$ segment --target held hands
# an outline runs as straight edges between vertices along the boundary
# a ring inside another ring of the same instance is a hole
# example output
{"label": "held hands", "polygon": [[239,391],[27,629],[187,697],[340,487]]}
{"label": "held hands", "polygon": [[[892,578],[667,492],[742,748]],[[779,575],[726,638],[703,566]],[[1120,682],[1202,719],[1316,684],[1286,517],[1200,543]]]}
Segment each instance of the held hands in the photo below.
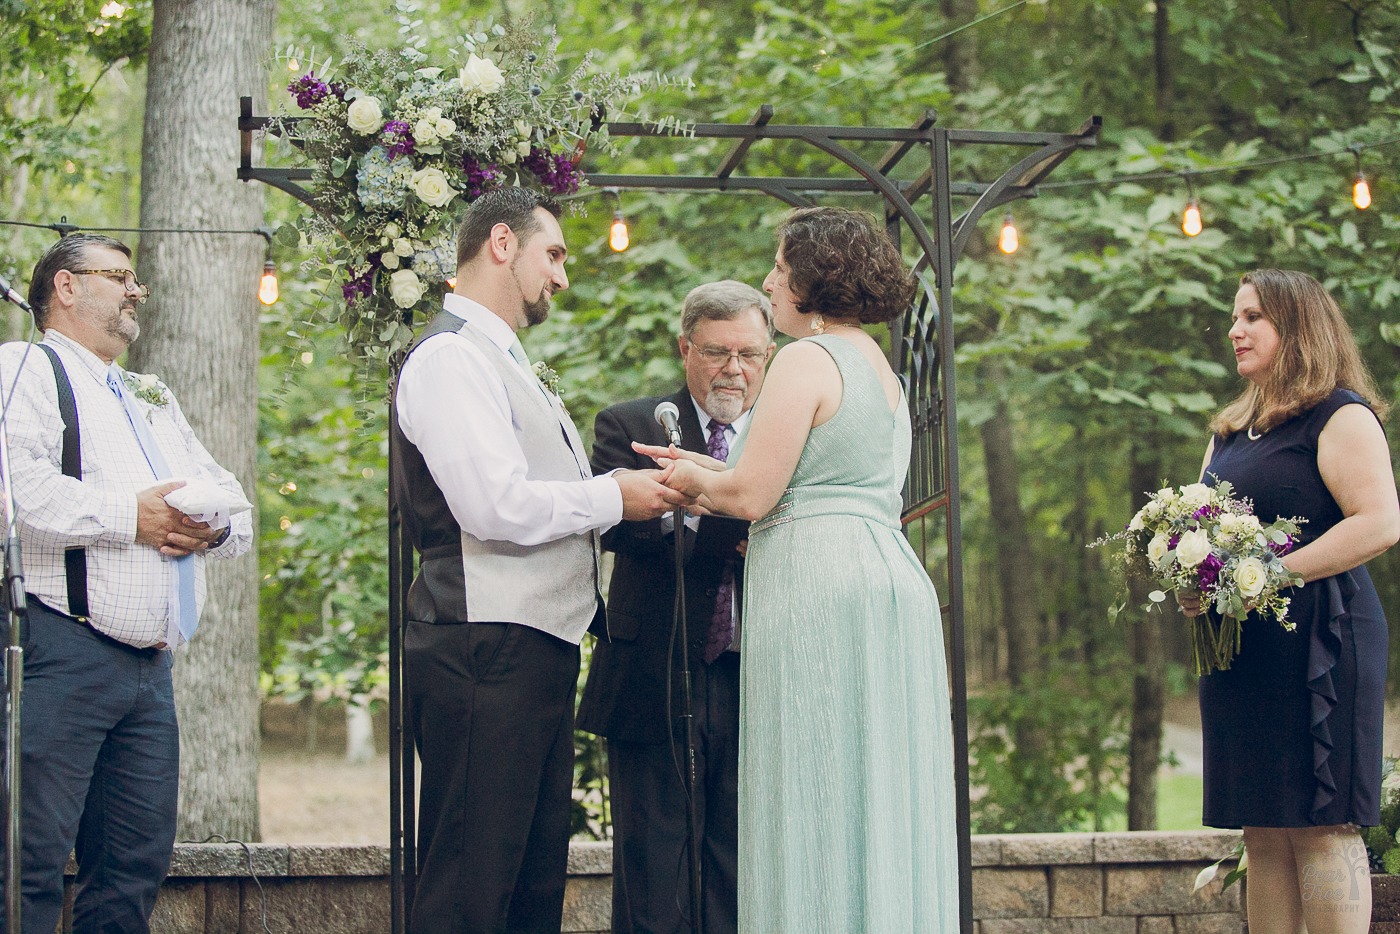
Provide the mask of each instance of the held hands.
{"label": "held hands", "polygon": [[686,494],[691,501],[689,510],[690,514],[704,515],[712,513],[702,487],[707,473],[726,471],[727,465],[723,462],[703,454],[680,449],[674,446],[664,447],[633,442],[632,447],[636,451],[655,460],[669,475],[664,481],[668,487]]}
{"label": "held hands", "polygon": [[141,491],[137,495],[137,519],[136,542],[158,550],[167,557],[177,558],[208,549],[212,540],[220,534],[206,523],[196,521],[165,503],[164,495],[185,485],[184,481],[166,481]]}
{"label": "held hands", "polygon": [[1189,619],[1194,618],[1203,612],[1203,608],[1200,593],[1195,591],[1176,591],[1175,595],[1182,614]]}
{"label": "held hands", "polygon": [[669,487],[671,468],[660,470],[618,470],[612,474],[620,489],[623,501],[623,520],[647,520],[657,518],[666,513],[691,506],[694,501],[692,497]]}

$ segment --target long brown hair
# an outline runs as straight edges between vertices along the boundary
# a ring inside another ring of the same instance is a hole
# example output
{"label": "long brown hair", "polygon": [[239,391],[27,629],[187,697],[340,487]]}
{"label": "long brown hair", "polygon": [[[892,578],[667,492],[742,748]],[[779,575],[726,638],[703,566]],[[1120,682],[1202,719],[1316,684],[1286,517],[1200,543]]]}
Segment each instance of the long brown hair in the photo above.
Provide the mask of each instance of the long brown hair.
{"label": "long brown hair", "polygon": [[1380,398],[1372,378],[1360,356],[1355,339],[1334,298],[1316,279],[1302,272],[1262,268],[1241,277],[1240,286],[1252,285],[1258,294],[1261,314],[1278,330],[1279,347],[1262,386],[1251,381],[1242,393],[1215,416],[1209,427],[1218,435],[1227,436],[1251,427],[1265,432],[1322,402],[1334,389],[1345,388],[1362,396],[1379,418],[1384,419],[1389,406]]}

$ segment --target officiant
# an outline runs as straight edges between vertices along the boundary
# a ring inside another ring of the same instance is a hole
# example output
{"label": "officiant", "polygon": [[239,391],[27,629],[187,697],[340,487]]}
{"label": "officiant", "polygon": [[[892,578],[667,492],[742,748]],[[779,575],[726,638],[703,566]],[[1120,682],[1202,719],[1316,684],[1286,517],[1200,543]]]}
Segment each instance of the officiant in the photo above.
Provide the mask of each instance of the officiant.
{"label": "officiant", "polygon": [[[252,541],[251,512],[236,477],[218,464],[196,437],[169,388],[157,378],[128,373],[115,361],[140,334],[138,311],[150,292],[134,273],[130,248],[106,236],[75,234],[60,239],[37,261],[28,296],[44,338],[38,346],[18,341],[0,346],[0,385],[11,391],[4,400],[28,604],[21,713],[22,866],[21,907],[24,933],[51,934],[64,907],[64,867],[75,846],[78,868],[73,909],[73,930],[144,932],[171,859],[176,829],[179,739],[171,674],[174,649],[193,636],[205,597],[204,556],[233,557],[246,553]],[[166,502],[178,493],[198,493],[195,518]]]}

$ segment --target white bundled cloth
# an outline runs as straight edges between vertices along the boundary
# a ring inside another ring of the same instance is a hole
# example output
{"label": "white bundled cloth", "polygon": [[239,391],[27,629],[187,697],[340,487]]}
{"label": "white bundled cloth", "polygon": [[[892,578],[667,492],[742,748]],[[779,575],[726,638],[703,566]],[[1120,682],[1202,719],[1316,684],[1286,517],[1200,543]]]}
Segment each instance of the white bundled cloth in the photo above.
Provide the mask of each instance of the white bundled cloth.
{"label": "white bundled cloth", "polygon": [[252,504],[243,497],[220,486],[213,481],[205,478],[184,478],[185,485],[164,495],[167,504],[197,521],[206,522],[213,530],[221,530],[230,525],[230,516],[252,509]]}

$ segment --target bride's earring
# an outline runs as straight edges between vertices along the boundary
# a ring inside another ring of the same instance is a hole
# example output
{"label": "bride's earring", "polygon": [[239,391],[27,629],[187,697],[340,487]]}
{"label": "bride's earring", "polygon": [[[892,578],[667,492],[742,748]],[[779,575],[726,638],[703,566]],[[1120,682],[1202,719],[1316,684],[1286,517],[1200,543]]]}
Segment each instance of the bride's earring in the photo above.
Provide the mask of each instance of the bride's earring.
{"label": "bride's earring", "polygon": [[812,318],[810,324],[811,330],[818,335],[824,333],[825,327],[824,319],[822,313],[815,313]]}

